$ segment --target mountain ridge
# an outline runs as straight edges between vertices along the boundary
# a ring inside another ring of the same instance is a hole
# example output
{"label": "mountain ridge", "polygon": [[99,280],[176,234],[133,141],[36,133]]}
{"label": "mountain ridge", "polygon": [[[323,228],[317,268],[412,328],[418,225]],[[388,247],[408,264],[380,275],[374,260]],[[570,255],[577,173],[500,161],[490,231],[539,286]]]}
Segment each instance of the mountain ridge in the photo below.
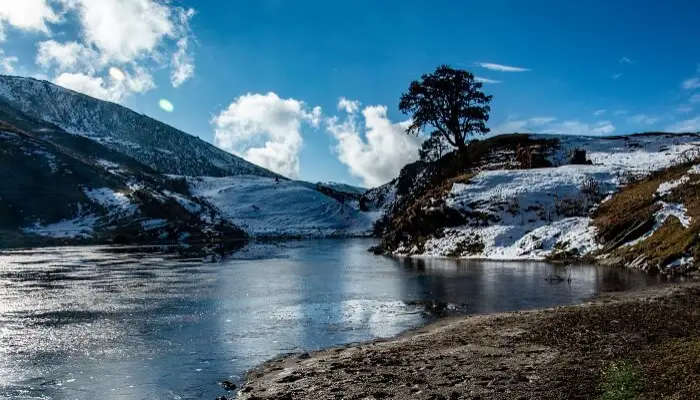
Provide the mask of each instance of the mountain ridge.
{"label": "mountain ridge", "polygon": [[[213,176],[218,177],[244,174],[283,178],[282,176],[225,151],[197,137],[170,126],[144,114],[139,113],[118,104],[102,100],[44,81],[32,78],[6,75],[0,75],[0,100],[5,107],[9,106],[33,118],[55,125],[69,133],[87,137],[131,157],[161,173],[191,176]],[[178,153],[177,159],[172,158],[173,153]]]}

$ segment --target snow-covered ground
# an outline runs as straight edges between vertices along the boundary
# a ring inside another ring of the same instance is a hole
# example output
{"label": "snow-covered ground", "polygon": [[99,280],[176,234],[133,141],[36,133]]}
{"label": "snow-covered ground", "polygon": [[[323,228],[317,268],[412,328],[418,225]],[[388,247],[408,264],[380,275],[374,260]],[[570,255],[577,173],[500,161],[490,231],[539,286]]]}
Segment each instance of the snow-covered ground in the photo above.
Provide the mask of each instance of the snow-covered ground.
{"label": "snow-covered ground", "polygon": [[42,225],[38,222],[33,225],[23,229],[24,232],[49,237],[62,239],[65,238],[88,238],[93,234],[94,226],[99,218],[91,214],[79,216],[69,220],[67,219],[54,223],[46,225]]}
{"label": "snow-covered ground", "polygon": [[[651,135],[613,139],[571,136],[560,136],[561,146],[549,159],[559,167],[521,170],[490,170],[480,172],[466,184],[455,183],[445,200],[447,205],[472,216],[470,224],[445,230],[443,237],[429,239],[425,244],[423,256],[443,256],[452,254],[461,246],[480,242],[484,250],[468,257],[496,259],[543,259],[555,250],[574,250],[584,254],[596,249],[595,230],[591,225],[590,212],[601,199],[619,189],[628,175],[641,175],[670,166],[679,161],[689,152],[696,152],[700,145],[700,136]],[[677,216],[684,226],[690,223],[682,205],[662,202],[662,207],[657,216],[660,224],[670,215]],[[584,148],[593,165],[564,165],[569,151],[576,148]],[[660,188],[661,197],[680,183],[670,182]],[[417,249],[400,248],[398,252],[415,253]],[[598,187],[591,194],[591,185]]]}
{"label": "snow-covered ground", "polygon": [[356,204],[344,203],[315,190],[308,183],[247,175],[219,178],[205,177],[187,178],[193,195],[212,204],[225,217],[253,236],[300,236],[307,237],[368,235],[379,213],[365,213],[358,210]]}

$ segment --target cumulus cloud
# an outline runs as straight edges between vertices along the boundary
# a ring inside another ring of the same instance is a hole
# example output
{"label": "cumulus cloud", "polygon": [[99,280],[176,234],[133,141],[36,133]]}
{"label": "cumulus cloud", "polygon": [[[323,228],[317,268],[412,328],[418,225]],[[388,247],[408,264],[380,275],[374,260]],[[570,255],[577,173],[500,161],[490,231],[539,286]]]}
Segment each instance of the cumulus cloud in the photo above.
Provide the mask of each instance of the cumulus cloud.
{"label": "cumulus cloud", "polygon": [[347,99],[343,97],[342,96],[339,100],[338,105],[338,109],[346,112],[352,114],[358,111],[361,104],[359,101],[352,101]]}
{"label": "cumulus cloud", "polygon": [[418,159],[418,152],[421,142],[419,138],[406,134],[406,128],[410,125],[410,121],[394,123],[387,118],[387,106],[367,106],[362,109],[360,118],[359,112],[360,103],[356,101],[351,101],[341,98],[338,104],[338,109],[346,113],[345,118],[341,119],[337,116],[326,119],[326,128],[337,141],[335,149],[340,161],[348,167],[351,174],[362,179],[366,186],[376,186],[387,182],[396,177],[403,166]]}
{"label": "cumulus cloud", "polygon": [[265,94],[247,94],[239,97],[211,120],[215,130],[215,144],[221,148],[240,156],[249,161],[291,178],[297,178],[299,174],[299,155],[303,142],[301,127],[305,124],[315,127],[319,126],[321,118],[321,107],[309,108],[301,101],[292,98],[284,99],[272,92]]}
{"label": "cumulus cloud", "polygon": [[506,65],[494,63],[483,62],[478,64],[480,66],[487,69],[496,71],[505,72],[523,72],[530,71],[530,69],[526,68]]}
{"label": "cumulus cloud", "polygon": [[[88,94],[119,102],[133,93],[142,93],[155,87],[150,71],[169,64],[171,85],[178,87],[194,75],[194,62],[191,49],[191,34],[189,23],[194,14],[194,10],[180,7],[169,1],[149,0],[22,0],[18,1],[5,1],[0,8],[0,39],[3,39],[7,26],[28,31],[38,32],[37,43],[36,64],[42,68],[41,74],[49,77],[59,84],[69,84],[71,89],[83,91]],[[62,26],[71,24],[67,35],[60,40],[52,35],[50,25]],[[117,79],[112,73],[116,69],[123,72],[125,78]]]}
{"label": "cumulus cloud", "polygon": [[696,116],[695,118],[688,119],[677,122],[667,127],[666,130],[670,132],[684,133],[691,132],[700,132],[700,116]]}
{"label": "cumulus cloud", "polygon": [[63,72],[53,80],[59,85],[103,100],[112,101],[118,101],[124,96],[123,89],[119,84],[110,84],[101,77],[97,77],[79,73],[73,73]]}
{"label": "cumulus cloud", "polygon": [[155,87],[152,76],[143,68],[137,67],[131,72],[125,73],[118,69],[110,69],[109,77],[95,76],[87,74],[79,73],[64,72],[54,78],[54,82],[59,85],[84,94],[107,101],[118,102],[122,100],[130,93],[143,93]]}
{"label": "cumulus cloud", "polygon": [[97,51],[82,44],[74,41],[69,41],[64,43],[60,43],[54,40],[47,40],[39,43],[37,48],[36,63],[46,68],[50,68],[54,67],[57,71],[61,72],[69,70],[81,70],[86,73],[94,73],[100,64],[96,61],[100,58]]}
{"label": "cumulus cloud", "polygon": [[17,29],[28,31],[37,31],[49,34],[47,23],[57,23],[60,19],[58,15],[46,0],[5,0],[0,7],[0,40],[5,40],[5,26],[9,25]]}

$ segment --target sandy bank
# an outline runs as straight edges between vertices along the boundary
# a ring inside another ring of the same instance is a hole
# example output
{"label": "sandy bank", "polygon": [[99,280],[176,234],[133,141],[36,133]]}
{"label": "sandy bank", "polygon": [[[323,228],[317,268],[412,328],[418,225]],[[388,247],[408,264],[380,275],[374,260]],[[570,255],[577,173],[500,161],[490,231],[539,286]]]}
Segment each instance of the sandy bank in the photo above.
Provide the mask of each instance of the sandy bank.
{"label": "sandy bank", "polygon": [[639,398],[667,398],[681,399],[700,398],[700,281],[678,284],[670,284],[634,292],[607,294],[582,305],[534,311],[474,316],[446,319],[391,339],[325,350],[310,354],[291,356],[266,363],[249,373],[247,383],[238,395],[244,399],[593,399],[601,394],[601,383],[605,378],[604,372],[617,363],[625,363],[635,369],[644,393]]}

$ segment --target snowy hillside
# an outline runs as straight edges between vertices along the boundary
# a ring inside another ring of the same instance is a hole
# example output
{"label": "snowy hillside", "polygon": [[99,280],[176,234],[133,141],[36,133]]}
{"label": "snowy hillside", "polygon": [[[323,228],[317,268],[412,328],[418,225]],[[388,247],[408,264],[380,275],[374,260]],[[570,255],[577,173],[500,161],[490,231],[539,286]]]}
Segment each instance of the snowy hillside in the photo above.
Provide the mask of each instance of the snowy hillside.
{"label": "snowy hillside", "polygon": [[372,225],[379,213],[361,213],[356,200],[340,201],[321,192],[306,182],[292,181],[248,175],[220,178],[202,177],[187,178],[191,193],[196,197],[212,205],[234,224],[241,227],[251,236],[264,237],[294,236],[311,237],[368,235],[371,231]]}
{"label": "snowy hillside", "polygon": [[55,125],[68,133],[84,136],[131,157],[161,173],[195,176],[225,176],[243,174],[266,176],[277,176],[271,172],[222,150],[196,137],[185,133],[165,124],[116,104],[100,100],[57,86],[48,82],[27,78],[0,75],[0,109],[8,107],[32,117]]}
{"label": "snowy hillside", "polygon": [[196,138],[115,104],[101,101],[43,82],[31,79],[0,76],[0,178],[0,246],[34,243],[99,243],[120,241],[159,242],[185,242],[238,239],[248,236],[303,237],[368,235],[378,214],[358,211],[362,189],[335,183],[312,183],[288,180],[218,149]]}
{"label": "snowy hillside", "polygon": [[[700,154],[700,136],[694,134],[684,135],[659,134],[609,138],[566,136],[530,135],[529,140],[548,141],[555,139],[556,144],[542,151],[550,167],[523,169],[513,151],[506,148],[496,149],[459,179],[447,185],[441,195],[431,194],[402,203],[400,199],[393,204],[394,224],[402,223],[409,227],[421,221],[450,221],[431,231],[417,230],[413,234],[408,228],[396,235],[398,245],[388,249],[396,254],[501,259],[542,259],[558,252],[582,256],[600,248],[591,214],[598,205],[627,184],[651,173],[693,158]],[[687,217],[683,215],[683,205],[665,202],[656,213],[657,225],[661,225],[669,215],[676,216],[687,224]],[[584,149],[589,163],[577,165],[570,164],[574,149]],[[678,186],[678,182],[667,182],[659,190],[663,191]],[[417,210],[407,215],[396,209],[405,209],[411,204]],[[398,186],[396,181],[384,190]],[[444,220],[445,213],[453,216]]]}
{"label": "snowy hillside", "polygon": [[[174,180],[153,172],[150,168],[88,139],[52,129],[38,122],[27,119],[14,121],[12,117],[0,112],[0,189],[0,247],[71,243],[181,243],[224,242],[245,239],[245,232],[221,218],[215,209],[191,197],[183,180]],[[8,120],[36,129],[42,133],[31,133],[10,124]]]}

